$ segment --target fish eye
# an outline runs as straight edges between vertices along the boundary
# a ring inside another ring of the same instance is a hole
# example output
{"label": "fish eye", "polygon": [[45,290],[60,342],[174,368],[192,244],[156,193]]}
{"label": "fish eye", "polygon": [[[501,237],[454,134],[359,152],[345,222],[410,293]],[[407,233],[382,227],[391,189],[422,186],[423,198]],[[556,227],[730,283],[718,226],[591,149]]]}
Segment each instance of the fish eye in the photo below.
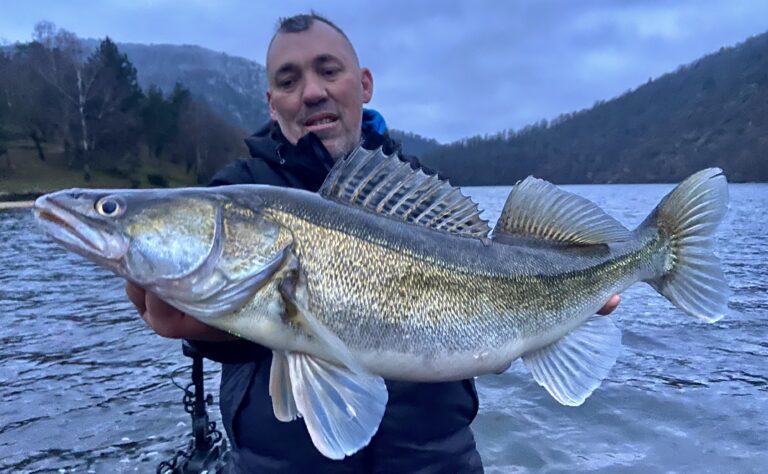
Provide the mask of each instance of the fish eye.
{"label": "fish eye", "polygon": [[109,198],[105,198],[96,203],[96,209],[99,214],[103,216],[110,217],[114,217],[121,213],[122,209],[120,205],[116,200]]}

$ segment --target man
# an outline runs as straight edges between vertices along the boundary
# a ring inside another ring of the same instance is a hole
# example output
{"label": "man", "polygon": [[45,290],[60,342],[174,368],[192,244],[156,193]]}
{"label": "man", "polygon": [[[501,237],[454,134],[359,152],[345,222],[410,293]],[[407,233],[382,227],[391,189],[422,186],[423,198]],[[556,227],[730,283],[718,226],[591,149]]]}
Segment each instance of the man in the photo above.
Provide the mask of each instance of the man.
{"label": "man", "polygon": [[[473,380],[424,384],[386,381],[390,399],[379,429],[367,447],[342,461],[329,461],[314,448],[302,420],[283,424],[274,417],[268,389],[271,351],[205,325],[169,306],[141,288],[128,284],[125,290],[149,326],[161,336],[193,340],[208,357],[223,363],[220,403],[223,421],[232,445],[232,471],[240,472],[482,472],[482,466],[469,425],[477,413],[478,402]],[[376,112],[362,108],[373,95],[373,76],[367,68],[360,68],[355,50],[344,33],[330,21],[313,13],[282,20],[267,51],[268,100],[272,122],[246,140],[252,159],[231,164],[214,176],[212,185],[255,183],[317,190],[335,161],[345,156],[361,144],[368,148],[384,147],[386,152],[398,152],[398,147],[388,136],[383,118]],[[602,310],[609,313],[619,302],[613,301]],[[409,159],[413,167],[420,166],[415,159]]]}

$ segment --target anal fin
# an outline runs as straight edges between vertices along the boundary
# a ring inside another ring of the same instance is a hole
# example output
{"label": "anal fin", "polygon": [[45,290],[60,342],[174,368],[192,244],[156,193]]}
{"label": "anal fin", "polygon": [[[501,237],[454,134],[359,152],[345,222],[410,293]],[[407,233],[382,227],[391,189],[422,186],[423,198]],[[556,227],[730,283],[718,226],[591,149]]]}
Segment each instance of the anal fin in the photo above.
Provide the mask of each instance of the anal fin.
{"label": "anal fin", "polygon": [[621,333],[610,318],[596,315],[591,317],[583,324],[557,341],[541,349],[534,351],[523,356],[524,363],[538,384],[542,386],[562,405],[580,406],[603,381],[614,364],[621,350]]}

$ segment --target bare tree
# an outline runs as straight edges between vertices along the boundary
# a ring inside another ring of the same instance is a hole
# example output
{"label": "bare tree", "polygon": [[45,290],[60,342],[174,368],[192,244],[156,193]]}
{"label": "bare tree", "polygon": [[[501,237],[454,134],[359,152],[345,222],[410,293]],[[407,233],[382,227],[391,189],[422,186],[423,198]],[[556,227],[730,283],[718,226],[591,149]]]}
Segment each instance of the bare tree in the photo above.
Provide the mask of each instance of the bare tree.
{"label": "bare tree", "polygon": [[94,80],[92,70],[86,70],[85,65],[86,53],[81,43],[73,33],[56,27],[52,22],[42,21],[35,25],[33,35],[33,42],[23,49],[24,56],[31,70],[55,93],[57,100],[55,101],[64,141],[78,152],[87,153],[90,148],[88,126],[85,116],[85,109],[88,96]]}
{"label": "bare tree", "polygon": [[29,60],[29,49],[21,47],[13,57],[8,57],[0,69],[0,101],[7,110],[7,126],[12,129],[16,135],[28,137],[34,143],[38,156],[42,161],[46,160],[43,144],[56,134],[60,126],[61,121],[60,110],[57,104],[57,93],[31,68]]}

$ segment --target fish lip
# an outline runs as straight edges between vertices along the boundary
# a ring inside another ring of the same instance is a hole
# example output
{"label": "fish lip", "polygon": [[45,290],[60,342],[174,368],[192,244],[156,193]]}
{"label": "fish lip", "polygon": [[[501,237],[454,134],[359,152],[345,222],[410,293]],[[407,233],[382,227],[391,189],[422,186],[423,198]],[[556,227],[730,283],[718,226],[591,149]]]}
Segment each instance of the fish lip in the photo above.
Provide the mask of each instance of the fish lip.
{"label": "fish lip", "polygon": [[108,260],[120,260],[128,250],[128,244],[122,236],[109,233],[105,236],[104,231],[92,230],[86,226],[84,220],[75,213],[58,204],[51,195],[45,195],[36,199],[33,210],[36,220],[50,236],[72,251],[86,257],[96,257]]}

